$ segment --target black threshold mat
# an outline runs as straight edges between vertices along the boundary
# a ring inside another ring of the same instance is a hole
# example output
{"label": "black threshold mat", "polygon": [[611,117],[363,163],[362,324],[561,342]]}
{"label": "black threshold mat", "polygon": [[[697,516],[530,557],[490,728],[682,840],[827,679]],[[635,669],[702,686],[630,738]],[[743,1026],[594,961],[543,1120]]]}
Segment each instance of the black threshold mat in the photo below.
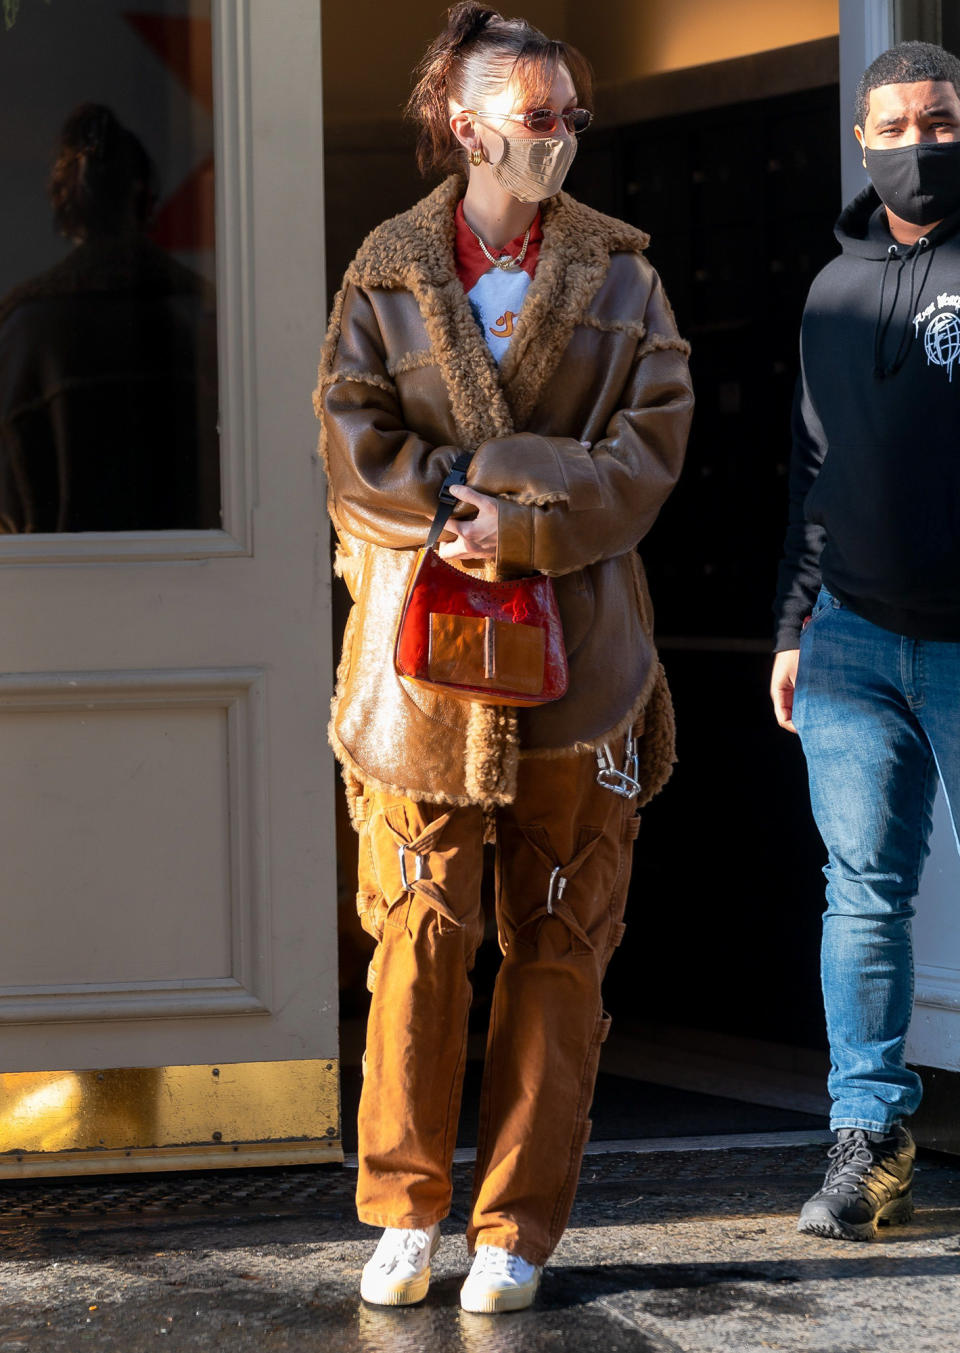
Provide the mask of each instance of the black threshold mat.
{"label": "black threshold mat", "polygon": [[[664,1086],[601,1072],[598,1080],[591,1113],[593,1142],[651,1138],[819,1129],[827,1127],[826,1117]],[[482,1064],[471,1060],[467,1066],[457,1144],[462,1147],[475,1147]],[[362,1081],[359,1067],[342,1067],[343,1144],[345,1152],[357,1151],[356,1115]]]}

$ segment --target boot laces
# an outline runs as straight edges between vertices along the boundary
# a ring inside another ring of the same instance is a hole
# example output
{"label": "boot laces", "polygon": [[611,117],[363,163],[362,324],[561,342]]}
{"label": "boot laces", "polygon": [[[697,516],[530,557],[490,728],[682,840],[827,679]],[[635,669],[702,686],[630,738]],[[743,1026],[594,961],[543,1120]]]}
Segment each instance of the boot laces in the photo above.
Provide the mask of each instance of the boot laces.
{"label": "boot laces", "polygon": [[872,1145],[860,1131],[856,1131],[848,1137],[837,1142],[826,1154],[832,1162],[825,1178],[823,1192],[857,1193],[869,1173],[879,1162],[879,1153],[874,1150]]}

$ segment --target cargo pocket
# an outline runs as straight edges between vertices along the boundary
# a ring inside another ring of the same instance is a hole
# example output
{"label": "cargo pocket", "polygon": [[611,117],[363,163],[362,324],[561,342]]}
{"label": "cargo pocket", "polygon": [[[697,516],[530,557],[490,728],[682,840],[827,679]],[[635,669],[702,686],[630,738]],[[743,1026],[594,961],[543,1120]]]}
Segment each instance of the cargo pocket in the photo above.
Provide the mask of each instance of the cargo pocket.
{"label": "cargo pocket", "polygon": [[[449,810],[423,825],[403,800],[384,806],[371,822],[371,853],[379,887],[385,899],[384,928],[406,929],[417,922],[410,915],[414,905],[429,908],[439,935],[463,929],[462,907],[476,911],[469,896],[459,897],[454,904],[449,896],[448,879],[450,868],[467,847],[444,838],[456,810]],[[468,891],[472,865],[461,858],[454,871],[461,893]],[[477,833],[477,859],[474,871],[479,879],[480,837]]]}
{"label": "cargo pocket", "polygon": [[603,944],[602,967],[604,973],[614,951],[622,942],[626,929],[623,918],[626,910],[633,860],[634,845],[638,835],[641,823],[640,814],[630,811],[624,818],[621,826],[619,840],[619,856],[616,873],[609,895],[607,935]]}
{"label": "cargo pocket", "polygon": [[621,829],[620,841],[621,847],[617,873],[611,896],[611,914],[615,920],[621,920],[625,904],[633,864],[634,848],[640,830],[641,818],[638,813],[633,812],[624,817]]}
{"label": "cargo pocket", "polygon": [[376,948],[367,970],[366,987],[371,993],[376,982],[385,925],[403,926],[408,900],[405,895],[389,896],[384,888],[378,863],[379,837],[378,821],[383,815],[372,795],[363,794],[357,797],[353,806],[354,823],[358,833],[358,887],[356,897],[357,912],[362,927],[376,942]]}
{"label": "cargo pocket", "polygon": [[[539,945],[541,932],[551,920],[559,921],[566,928],[569,951],[576,955],[591,955],[594,951],[593,942],[575,912],[567,895],[568,886],[587,862],[603,837],[602,829],[584,826],[579,829],[574,857],[562,864],[552,844],[547,829],[539,824],[516,827],[516,842],[510,850],[510,867],[513,874],[509,891],[510,898],[527,900],[536,888],[542,898],[541,904],[519,916],[512,901],[506,907],[498,897],[498,923],[503,951],[511,941],[535,948]],[[528,875],[523,881],[518,876],[518,867]]]}
{"label": "cargo pocket", "polygon": [[358,835],[358,884],[356,896],[357,912],[363,929],[377,941],[381,941],[386,902],[379,884],[374,864],[369,820],[370,799],[361,794],[356,797],[352,806],[352,814]]}

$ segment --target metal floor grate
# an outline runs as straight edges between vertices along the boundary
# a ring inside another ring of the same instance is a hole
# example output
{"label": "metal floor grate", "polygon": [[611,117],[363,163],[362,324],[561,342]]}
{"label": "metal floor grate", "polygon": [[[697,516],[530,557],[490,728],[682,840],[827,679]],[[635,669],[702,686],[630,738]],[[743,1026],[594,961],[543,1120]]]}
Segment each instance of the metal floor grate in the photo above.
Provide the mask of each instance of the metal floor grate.
{"label": "metal floor grate", "polygon": [[226,1171],[138,1176],[124,1178],[33,1180],[0,1183],[0,1223],[20,1220],[167,1214],[196,1215],[215,1213],[295,1213],[315,1211],[321,1201],[328,1204],[333,1193],[351,1194],[356,1180],[346,1177],[338,1165],[300,1168],[285,1167],[282,1171]]}
{"label": "metal floor grate", "polygon": [[[0,1226],[26,1221],[130,1220],[162,1216],[307,1217],[353,1215],[357,1170],[335,1164],[97,1177],[0,1181]],[[584,1164],[584,1184],[599,1173],[607,1183],[626,1180],[632,1189],[639,1177],[669,1180],[669,1189],[684,1189],[686,1179],[702,1180],[717,1174],[726,1180],[754,1160],[758,1146],[790,1149],[792,1170],[806,1167],[814,1177],[822,1167],[823,1145],[810,1145],[808,1132],[650,1141],[626,1141],[590,1144]],[[456,1160],[455,1178],[469,1190],[473,1153],[472,1149]],[[764,1170],[773,1168],[764,1159]]]}

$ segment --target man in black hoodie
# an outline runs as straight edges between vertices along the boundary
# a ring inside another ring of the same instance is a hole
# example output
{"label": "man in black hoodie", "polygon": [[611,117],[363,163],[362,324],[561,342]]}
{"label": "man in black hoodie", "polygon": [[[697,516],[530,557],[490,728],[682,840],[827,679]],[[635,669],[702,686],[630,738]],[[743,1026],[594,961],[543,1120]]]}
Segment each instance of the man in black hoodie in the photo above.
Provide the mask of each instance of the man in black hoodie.
{"label": "man in black hoodie", "polygon": [[903,1062],[914,989],[910,929],[938,781],[960,826],[960,60],[937,46],[908,41],[880,55],[860,79],[855,132],[872,182],[842,213],[836,231],[843,252],[821,272],[810,290],[801,331],[802,372],[795,404],[789,524],[778,586],[776,651],[771,692],[779,724],[800,735],[808,766],[813,811],[828,852],[822,979],[831,1052],[831,1125],[838,1137],[822,1189],[804,1205],[799,1230],[836,1238],[871,1239],[879,1224],[910,1221],[914,1142],[902,1122],[920,1104],[921,1081]]}

